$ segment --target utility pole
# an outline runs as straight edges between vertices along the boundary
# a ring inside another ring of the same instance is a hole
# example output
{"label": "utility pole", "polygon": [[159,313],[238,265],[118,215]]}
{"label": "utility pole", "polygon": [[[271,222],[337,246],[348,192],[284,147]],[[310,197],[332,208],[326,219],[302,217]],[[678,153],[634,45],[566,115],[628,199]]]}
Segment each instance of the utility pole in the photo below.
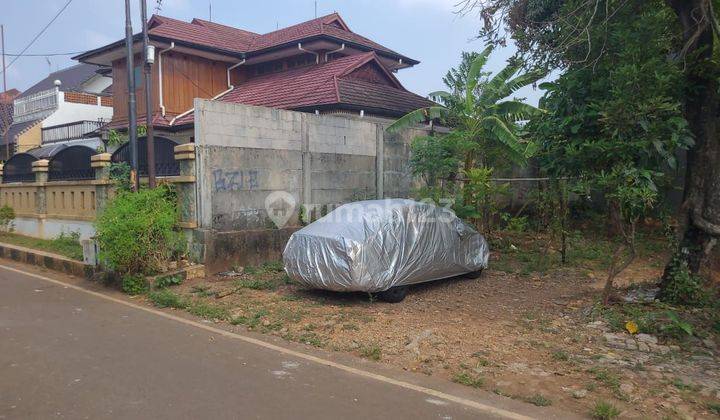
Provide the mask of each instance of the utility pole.
{"label": "utility pole", "polygon": [[156,188],[156,171],[155,158],[153,118],[152,83],[151,67],[154,60],[154,47],[149,45],[149,41],[147,21],[147,7],[146,0],[140,0],[143,38],[144,79],[145,87],[146,133],[148,185],[150,189]]}
{"label": "utility pole", "polygon": [[[0,47],[2,51],[2,62],[3,84],[3,92],[7,92],[6,75],[5,53],[4,34],[4,25],[0,25]],[[5,159],[9,160],[10,156],[9,147],[9,139],[7,139],[7,132],[9,127],[5,126],[2,134],[3,138],[2,140],[6,147],[5,154]],[[8,121],[4,123],[8,123]]]}
{"label": "utility pole", "polygon": [[6,75],[5,53],[4,32],[4,25],[0,25],[0,41],[2,52],[2,59],[3,81],[3,92],[7,92]]}
{"label": "utility pole", "polygon": [[134,64],[133,41],[133,34],[131,18],[130,0],[125,0],[126,26],[126,55],[128,78],[128,108],[129,130],[129,143],[131,166],[131,183],[135,191],[139,190],[137,135],[136,97],[135,90]]}

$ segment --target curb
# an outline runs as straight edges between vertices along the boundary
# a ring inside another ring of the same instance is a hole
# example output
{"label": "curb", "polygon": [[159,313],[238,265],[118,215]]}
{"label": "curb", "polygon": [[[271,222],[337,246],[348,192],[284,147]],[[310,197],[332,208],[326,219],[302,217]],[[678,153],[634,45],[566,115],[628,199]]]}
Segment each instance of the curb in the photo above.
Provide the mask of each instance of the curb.
{"label": "curb", "polygon": [[92,279],[97,272],[96,267],[86,264],[81,261],[74,260],[60,255],[47,252],[4,243],[0,243],[0,257],[37,266],[87,279]]}

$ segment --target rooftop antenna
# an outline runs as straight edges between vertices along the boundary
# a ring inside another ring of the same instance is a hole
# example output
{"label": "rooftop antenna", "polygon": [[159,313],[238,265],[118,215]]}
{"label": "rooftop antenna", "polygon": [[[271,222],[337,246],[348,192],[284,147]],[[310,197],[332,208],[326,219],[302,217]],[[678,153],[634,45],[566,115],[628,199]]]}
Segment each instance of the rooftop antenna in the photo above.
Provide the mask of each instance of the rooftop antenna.
{"label": "rooftop antenna", "polygon": [[46,56],[45,59],[47,63],[49,71],[49,73],[52,73],[52,63],[50,59]]}
{"label": "rooftop antenna", "polygon": [[317,20],[318,15],[317,5],[318,6],[317,0],[314,1],[314,7],[315,17]]}
{"label": "rooftop antenna", "polygon": [[212,22],[212,3],[213,2],[209,1],[209,21]]}

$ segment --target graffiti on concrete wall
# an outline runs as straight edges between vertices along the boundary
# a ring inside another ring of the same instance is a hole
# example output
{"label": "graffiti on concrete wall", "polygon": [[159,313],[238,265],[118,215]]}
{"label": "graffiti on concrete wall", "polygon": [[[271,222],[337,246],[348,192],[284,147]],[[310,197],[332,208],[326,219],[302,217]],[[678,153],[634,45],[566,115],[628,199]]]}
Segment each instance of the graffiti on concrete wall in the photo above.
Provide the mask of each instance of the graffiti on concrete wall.
{"label": "graffiti on concrete wall", "polygon": [[213,176],[213,187],[216,192],[222,192],[248,190],[253,190],[260,187],[258,178],[258,170],[231,170],[217,169],[212,172]]}

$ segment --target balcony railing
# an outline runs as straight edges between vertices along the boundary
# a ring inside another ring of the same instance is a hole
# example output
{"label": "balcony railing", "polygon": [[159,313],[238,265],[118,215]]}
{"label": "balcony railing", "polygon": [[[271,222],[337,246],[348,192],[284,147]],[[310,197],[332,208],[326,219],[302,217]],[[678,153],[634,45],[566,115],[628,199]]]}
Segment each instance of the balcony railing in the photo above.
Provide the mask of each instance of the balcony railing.
{"label": "balcony railing", "polygon": [[56,142],[83,138],[87,134],[92,132],[102,127],[107,122],[103,120],[97,120],[95,121],[79,121],[50,127],[42,128],[42,140],[43,144]]}
{"label": "balcony railing", "polygon": [[28,121],[35,119],[41,118],[46,115],[57,109],[58,103],[58,90],[54,88],[47,90],[38,92],[14,101],[14,108],[13,121],[16,123]]}

